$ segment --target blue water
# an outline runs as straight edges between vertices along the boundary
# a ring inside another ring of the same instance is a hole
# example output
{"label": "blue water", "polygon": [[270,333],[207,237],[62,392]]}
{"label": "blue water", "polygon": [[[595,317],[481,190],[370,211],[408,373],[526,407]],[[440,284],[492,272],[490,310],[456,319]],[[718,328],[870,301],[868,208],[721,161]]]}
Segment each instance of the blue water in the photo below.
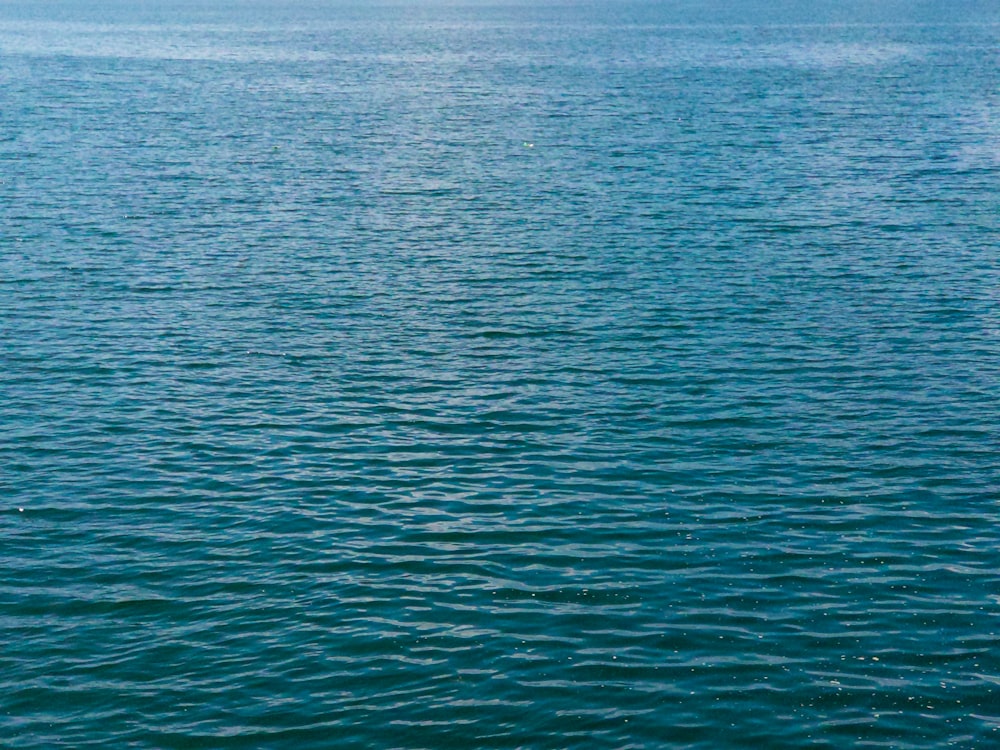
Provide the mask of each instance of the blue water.
{"label": "blue water", "polygon": [[112,2],[0,0],[0,746],[12,748],[983,748],[1000,746],[1000,9],[993,2],[472,2]]}

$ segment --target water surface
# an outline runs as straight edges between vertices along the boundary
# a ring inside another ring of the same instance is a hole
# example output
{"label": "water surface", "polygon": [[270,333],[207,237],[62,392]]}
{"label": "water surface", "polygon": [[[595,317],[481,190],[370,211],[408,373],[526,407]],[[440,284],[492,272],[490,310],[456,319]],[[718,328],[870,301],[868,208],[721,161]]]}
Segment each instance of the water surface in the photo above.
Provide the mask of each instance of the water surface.
{"label": "water surface", "polygon": [[999,445],[1000,15],[991,3],[401,3],[39,3],[0,1],[0,572],[0,744],[13,748],[609,747],[616,748],[986,747],[997,741],[1000,623]]}

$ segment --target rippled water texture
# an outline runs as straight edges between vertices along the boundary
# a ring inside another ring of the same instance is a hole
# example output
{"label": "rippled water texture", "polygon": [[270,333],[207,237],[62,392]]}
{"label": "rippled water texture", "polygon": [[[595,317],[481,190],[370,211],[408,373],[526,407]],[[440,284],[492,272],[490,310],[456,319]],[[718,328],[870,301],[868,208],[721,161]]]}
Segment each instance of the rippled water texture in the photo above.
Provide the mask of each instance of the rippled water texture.
{"label": "rippled water texture", "polygon": [[492,4],[432,0],[395,5],[107,3],[0,1],[0,745],[11,748],[844,748],[985,748],[1000,742],[1000,399],[1000,199],[1000,5],[970,2]]}

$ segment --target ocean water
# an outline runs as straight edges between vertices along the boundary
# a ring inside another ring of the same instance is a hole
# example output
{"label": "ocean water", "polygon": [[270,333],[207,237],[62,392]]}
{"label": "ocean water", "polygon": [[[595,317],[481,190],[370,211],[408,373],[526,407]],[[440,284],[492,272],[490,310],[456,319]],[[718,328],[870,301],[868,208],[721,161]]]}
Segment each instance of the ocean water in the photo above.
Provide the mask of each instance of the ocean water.
{"label": "ocean water", "polygon": [[965,1],[499,2],[109,2],[0,0],[0,745],[6,748],[987,748],[1000,744],[1000,5]]}

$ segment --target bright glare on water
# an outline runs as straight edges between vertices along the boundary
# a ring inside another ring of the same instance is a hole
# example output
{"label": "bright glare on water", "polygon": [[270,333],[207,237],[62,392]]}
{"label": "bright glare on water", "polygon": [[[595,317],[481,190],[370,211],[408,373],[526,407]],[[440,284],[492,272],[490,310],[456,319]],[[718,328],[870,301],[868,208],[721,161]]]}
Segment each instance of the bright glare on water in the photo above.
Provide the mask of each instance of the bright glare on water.
{"label": "bright glare on water", "polygon": [[983,1],[482,2],[186,1],[0,0],[0,747],[41,748],[927,748],[1000,747],[1000,5]]}

